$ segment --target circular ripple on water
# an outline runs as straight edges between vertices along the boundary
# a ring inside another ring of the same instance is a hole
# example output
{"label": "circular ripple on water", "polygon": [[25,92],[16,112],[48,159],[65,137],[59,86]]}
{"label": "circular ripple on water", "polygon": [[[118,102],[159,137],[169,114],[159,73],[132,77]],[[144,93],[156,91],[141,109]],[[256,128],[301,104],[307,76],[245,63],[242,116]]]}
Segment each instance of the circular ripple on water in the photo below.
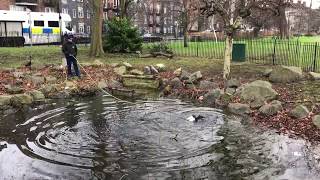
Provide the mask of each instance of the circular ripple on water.
{"label": "circular ripple on water", "polygon": [[[195,107],[189,104],[171,100],[140,102],[136,104],[116,103],[106,98],[99,100],[53,109],[33,117],[18,125],[13,132],[17,135],[16,144],[24,154],[37,160],[42,160],[54,164],[84,169],[89,169],[102,177],[107,174],[131,175],[131,177],[144,178],[158,175],[166,171],[166,175],[171,176],[173,172],[182,170],[200,168],[207,165],[211,160],[216,160],[219,156],[211,152],[212,145],[218,143],[222,138],[216,134],[223,122],[223,115],[214,109]],[[192,115],[201,115],[205,118],[196,123],[187,121],[187,118]]]}

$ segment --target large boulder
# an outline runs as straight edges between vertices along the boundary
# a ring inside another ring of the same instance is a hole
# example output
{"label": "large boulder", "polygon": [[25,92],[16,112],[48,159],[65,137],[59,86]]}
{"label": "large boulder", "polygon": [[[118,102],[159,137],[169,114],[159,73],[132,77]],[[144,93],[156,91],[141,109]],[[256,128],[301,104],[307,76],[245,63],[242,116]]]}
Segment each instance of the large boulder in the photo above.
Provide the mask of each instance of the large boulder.
{"label": "large boulder", "polygon": [[276,114],[280,111],[281,111],[283,107],[282,106],[281,102],[276,100],[273,101],[269,104],[267,104],[263,106],[259,109],[259,112],[264,115],[271,116]]}
{"label": "large boulder", "polygon": [[147,75],[151,75],[152,73],[151,74],[151,70],[150,66],[145,66],[144,69],[144,74]]}
{"label": "large boulder", "polygon": [[289,115],[294,118],[299,119],[305,118],[309,115],[310,111],[309,112],[308,108],[303,105],[299,105],[297,106],[289,112]]}
{"label": "large boulder", "polygon": [[45,78],[41,76],[34,76],[36,75],[29,77],[29,80],[35,85],[40,85],[44,83],[45,82]]}
{"label": "large boulder", "polygon": [[156,64],[155,67],[159,72],[165,72],[166,70],[166,66],[163,64]]}
{"label": "large boulder", "polygon": [[312,121],[314,125],[318,128],[320,128],[320,115],[317,115],[313,117]]}
{"label": "large boulder", "polygon": [[119,75],[123,75],[126,74],[127,70],[126,66],[119,66],[121,67],[114,68],[114,72]]}
{"label": "large boulder", "polygon": [[57,78],[52,76],[46,76],[45,78],[45,82],[48,83],[53,83],[57,82]]}
{"label": "large boulder", "polygon": [[141,71],[136,69],[134,69],[130,71],[130,74],[135,75],[142,75],[145,73]]}
{"label": "large boulder", "polygon": [[242,89],[240,95],[241,99],[245,101],[245,102],[258,104],[258,102],[264,101],[268,101],[276,99],[278,94],[277,93],[276,91],[272,89],[272,84],[266,81],[257,80],[248,84],[241,88]]}
{"label": "large boulder", "polygon": [[159,74],[159,72],[154,66],[150,66],[151,75],[152,74]]}
{"label": "large boulder", "polygon": [[45,96],[44,95],[41,91],[35,90],[31,91],[26,93],[31,96],[34,102],[35,101],[41,101],[45,99]]}
{"label": "large boulder", "polygon": [[175,76],[180,77],[182,72],[182,68],[179,68],[175,70],[174,73]]}
{"label": "large boulder", "polygon": [[198,71],[194,73],[189,76],[189,80],[193,83],[195,83],[202,79],[203,76],[202,75],[200,71]]}
{"label": "large boulder", "polygon": [[122,66],[125,66],[127,70],[131,70],[133,67],[130,63],[126,62],[121,63],[124,65]]}
{"label": "large boulder", "polygon": [[170,84],[171,87],[177,89],[182,88],[183,87],[183,83],[181,82],[179,78],[175,77],[177,78],[172,79],[169,84]]}
{"label": "large boulder", "polygon": [[271,82],[280,83],[285,83],[296,82],[300,80],[303,76],[302,72],[302,68],[300,67],[295,67],[281,66],[281,67],[274,69],[271,73],[269,79]]}
{"label": "large boulder", "polygon": [[104,66],[104,63],[97,59],[93,62],[93,64],[91,65],[96,66]]}
{"label": "large boulder", "polygon": [[188,71],[182,70],[180,76],[179,76],[181,80],[189,80],[190,75],[191,75]]}
{"label": "large boulder", "polygon": [[24,92],[22,91],[24,91],[21,87],[8,85],[4,87],[6,87],[6,92],[10,94],[20,94]]}
{"label": "large boulder", "polygon": [[55,84],[45,84],[47,85],[43,85],[40,89],[41,92],[47,97],[51,94],[57,92],[58,90],[57,85]]}
{"label": "large boulder", "polygon": [[201,82],[200,80],[199,88],[202,89],[207,90],[214,89],[218,87],[219,86],[215,85],[217,84],[211,81],[203,80]]}
{"label": "large boulder", "polygon": [[0,98],[0,106],[6,106],[10,105],[10,100],[12,97],[13,96],[5,95],[1,95]]}
{"label": "large boulder", "polygon": [[122,88],[123,87],[122,83],[119,82],[119,81],[112,79],[110,80],[108,80],[107,83],[108,87],[111,88],[117,89],[118,88]]}
{"label": "large boulder", "polygon": [[228,105],[228,109],[231,113],[235,114],[240,115],[250,114],[252,112],[249,106],[250,105],[238,103],[231,103]]}
{"label": "large boulder", "polygon": [[310,76],[312,80],[320,80],[320,73],[310,72],[309,71],[309,76]]}
{"label": "large boulder", "polygon": [[239,80],[237,79],[231,79],[227,81],[227,87],[230,88],[236,88],[240,87],[241,84]]}
{"label": "large boulder", "polygon": [[268,77],[269,77],[273,70],[274,69],[265,69],[263,73],[263,76]]}
{"label": "large boulder", "polygon": [[11,100],[10,98],[11,104],[12,106],[17,107],[21,107],[25,105],[29,105],[33,103],[33,100],[31,96],[26,94],[19,94],[12,96]]}
{"label": "large boulder", "polygon": [[100,80],[97,85],[98,88],[100,89],[104,89],[108,87],[108,86],[105,80]]}
{"label": "large boulder", "polygon": [[227,88],[226,90],[226,94],[233,95],[235,94],[236,90],[236,88]]}
{"label": "large boulder", "polygon": [[25,74],[24,72],[16,71],[12,73],[15,78],[23,78]]}
{"label": "large boulder", "polygon": [[223,92],[222,90],[218,89],[214,89],[210,91],[203,96],[203,102],[206,104],[210,105],[214,105],[218,99],[222,96]]}

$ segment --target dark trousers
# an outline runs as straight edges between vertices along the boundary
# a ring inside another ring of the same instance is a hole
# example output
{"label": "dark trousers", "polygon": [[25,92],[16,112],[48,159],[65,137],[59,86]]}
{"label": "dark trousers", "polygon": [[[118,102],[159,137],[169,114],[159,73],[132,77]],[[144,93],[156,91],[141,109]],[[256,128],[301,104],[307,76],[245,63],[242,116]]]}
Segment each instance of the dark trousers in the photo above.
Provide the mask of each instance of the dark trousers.
{"label": "dark trousers", "polygon": [[80,72],[77,64],[77,60],[72,56],[66,56],[67,66],[68,72],[68,76],[70,77],[74,76],[73,72],[72,71],[72,67],[71,67],[73,64],[73,70],[74,68],[75,74],[76,76],[80,77]]}

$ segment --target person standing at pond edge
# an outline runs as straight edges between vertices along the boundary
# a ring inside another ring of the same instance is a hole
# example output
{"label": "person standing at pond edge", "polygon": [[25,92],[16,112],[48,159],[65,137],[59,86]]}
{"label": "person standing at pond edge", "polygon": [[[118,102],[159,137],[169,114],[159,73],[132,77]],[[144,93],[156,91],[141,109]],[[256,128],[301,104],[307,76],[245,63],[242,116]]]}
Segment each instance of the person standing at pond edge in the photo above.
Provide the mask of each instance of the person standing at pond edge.
{"label": "person standing at pond edge", "polygon": [[73,65],[73,68],[75,72],[75,75],[79,77],[80,79],[80,72],[78,66],[76,57],[77,55],[77,47],[75,43],[73,41],[73,37],[74,36],[70,35],[68,36],[67,36],[66,40],[63,45],[62,48],[62,50],[65,56],[67,62],[68,76],[69,77],[70,77],[74,76],[72,70],[71,66]]}

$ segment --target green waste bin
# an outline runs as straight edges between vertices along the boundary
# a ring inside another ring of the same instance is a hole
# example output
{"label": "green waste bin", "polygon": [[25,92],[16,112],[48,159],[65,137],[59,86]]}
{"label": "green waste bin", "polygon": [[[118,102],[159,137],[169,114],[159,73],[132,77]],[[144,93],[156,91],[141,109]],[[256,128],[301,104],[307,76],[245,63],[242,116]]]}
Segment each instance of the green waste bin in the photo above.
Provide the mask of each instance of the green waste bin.
{"label": "green waste bin", "polygon": [[244,62],[246,58],[246,44],[242,43],[235,43],[237,44],[233,44],[232,60],[232,61],[237,62]]}

